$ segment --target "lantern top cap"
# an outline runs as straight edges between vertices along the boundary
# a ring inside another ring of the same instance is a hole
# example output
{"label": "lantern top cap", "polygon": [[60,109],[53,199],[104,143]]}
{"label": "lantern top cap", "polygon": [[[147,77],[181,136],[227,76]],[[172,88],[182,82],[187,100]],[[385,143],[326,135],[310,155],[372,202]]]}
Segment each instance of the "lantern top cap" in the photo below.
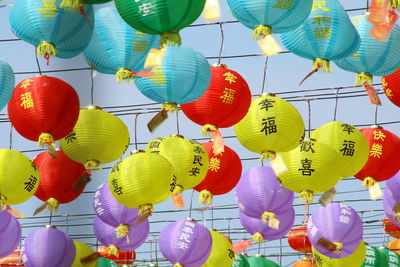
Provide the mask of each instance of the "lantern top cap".
{"label": "lantern top cap", "polygon": [[228,69],[228,66],[225,64],[219,63],[215,63],[211,65],[213,66],[211,67],[221,67],[227,69]]}
{"label": "lantern top cap", "polygon": [[190,217],[187,217],[185,220],[196,222],[198,222],[196,220]]}
{"label": "lantern top cap", "polygon": [[57,229],[56,226],[52,225],[46,225],[45,228],[48,228]]}
{"label": "lantern top cap", "polygon": [[262,92],[261,97],[271,96],[276,97],[276,94],[272,93],[263,93]]}
{"label": "lantern top cap", "polygon": [[178,137],[184,139],[184,136],[179,134],[171,134],[170,137]]}
{"label": "lantern top cap", "polygon": [[102,110],[102,108],[98,106],[90,105],[85,108],[87,109],[97,109]]}
{"label": "lantern top cap", "polygon": [[383,129],[383,127],[379,125],[371,125],[371,128],[374,128]]}
{"label": "lantern top cap", "polygon": [[137,149],[133,150],[130,154],[131,155],[141,153],[145,153],[145,150],[135,150]]}

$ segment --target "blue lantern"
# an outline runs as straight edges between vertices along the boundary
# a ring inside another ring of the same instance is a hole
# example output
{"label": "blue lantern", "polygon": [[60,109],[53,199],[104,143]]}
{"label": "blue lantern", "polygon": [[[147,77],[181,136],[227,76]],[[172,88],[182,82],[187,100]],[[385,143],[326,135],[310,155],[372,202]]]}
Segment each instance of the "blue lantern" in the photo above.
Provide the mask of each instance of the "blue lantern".
{"label": "blue lantern", "polygon": [[84,53],[86,60],[92,68],[102,73],[111,74],[116,74],[117,81],[134,78],[134,72],[138,72],[143,69],[146,58],[151,48],[159,48],[159,36],[145,34],[135,30],[128,25],[119,15],[115,8],[107,7],[99,10],[95,13],[95,28],[90,42]]}
{"label": "blue lantern", "polygon": [[372,79],[373,75],[378,76],[384,76],[393,73],[400,65],[400,26],[395,25],[386,42],[380,41],[373,38],[370,34],[370,32],[373,26],[368,20],[368,12],[365,15],[352,17],[352,21],[359,33],[361,40],[361,44],[359,50],[354,54],[352,56],[334,61],[337,66],[347,71],[358,73],[355,85],[363,85],[366,83],[372,84]]}
{"label": "blue lantern", "polygon": [[10,65],[6,62],[0,59],[0,111],[6,106],[12,95],[15,85],[15,76],[13,71]]}
{"label": "blue lantern", "polygon": [[[299,56],[313,60],[313,69],[319,69],[324,72],[331,72],[329,61],[341,59],[352,55],[358,50],[361,41],[357,31],[351,22],[348,16],[343,8],[337,0],[327,0],[327,1],[314,1],[313,7],[309,16],[303,24],[295,30],[287,33],[282,34],[281,39],[283,43],[290,51]],[[317,2],[321,3],[316,6]]]}
{"label": "blue lantern", "polygon": [[154,75],[148,78],[140,77],[136,78],[135,82],[139,90],[147,97],[156,102],[163,103],[163,110],[168,111],[178,111],[177,104],[182,104],[194,101],[202,95],[208,87],[211,77],[210,65],[204,56],[200,53],[191,48],[183,46],[168,45],[160,65],[153,67],[151,71]]}
{"label": "blue lantern", "polygon": [[44,55],[47,60],[51,56],[56,56],[62,58],[71,58],[81,53],[85,49],[89,42],[93,31],[93,27],[94,17],[92,5],[85,5],[83,10],[84,16],[77,12],[69,12],[60,8],[60,4],[61,0],[16,0],[10,12],[9,21],[13,32],[21,39],[36,46],[38,55]]}

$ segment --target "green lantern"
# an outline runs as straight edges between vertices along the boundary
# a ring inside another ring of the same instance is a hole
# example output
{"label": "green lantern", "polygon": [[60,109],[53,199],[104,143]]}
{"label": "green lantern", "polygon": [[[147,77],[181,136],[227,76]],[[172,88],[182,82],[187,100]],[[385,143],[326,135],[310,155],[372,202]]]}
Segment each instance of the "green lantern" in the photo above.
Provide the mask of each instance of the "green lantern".
{"label": "green lantern", "polygon": [[172,44],[181,45],[181,40],[179,30],[188,26],[198,18],[204,8],[205,0],[115,0],[115,4],[118,11],[122,18],[132,27],[144,33],[156,35],[161,35],[161,46]]}
{"label": "green lantern", "polygon": [[268,259],[261,255],[255,255],[257,256],[248,257],[247,259],[250,266],[251,267],[280,267],[280,265],[276,264],[276,263]]}
{"label": "green lantern", "polygon": [[367,246],[366,249],[366,255],[365,260],[362,266],[360,267],[387,267],[389,266],[388,263],[386,256],[382,253],[376,248],[375,247]]}
{"label": "green lantern", "polygon": [[250,267],[250,266],[249,262],[248,262],[246,257],[241,254],[236,254],[235,256],[235,260],[231,266],[232,267]]}
{"label": "green lantern", "polygon": [[[395,252],[388,249],[382,247],[377,249],[381,255],[385,257],[387,261],[387,266],[391,267],[392,266],[399,266],[400,264],[400,258],[399,254],[395,253]],[[383,264],[382,266],[384,266]]]}
{"label": "green lantern", "polygon": [[101,256],[98,260],[97,264],[99,264],[96,266],[101,267],[118,267],[118,265],[113,261],[109,259],[102,257]]}

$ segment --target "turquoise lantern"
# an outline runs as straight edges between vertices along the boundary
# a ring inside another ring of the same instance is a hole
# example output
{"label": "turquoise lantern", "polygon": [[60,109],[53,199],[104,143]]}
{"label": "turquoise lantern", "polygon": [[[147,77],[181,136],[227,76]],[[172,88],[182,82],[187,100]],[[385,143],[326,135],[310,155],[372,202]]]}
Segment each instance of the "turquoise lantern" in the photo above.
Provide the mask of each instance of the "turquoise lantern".
{"label": "turquoise lantern", "polygon": [[341,59],[352,55],[358,50],[361,41],[357,31],[350,19],[341,5],[338,0],[327,0],[325,1],[315,1],[310,14],[304,23],[294,31],[283,33],[281,39],[286,48],[295,54],[302,57],[313,60],[313,69],[325,72],[331,72],[329,61]]}
{"label": "turquoise lantern", "polygon": [[177,104],[182,104],[194,101],[202,95],[208,87],[211,77],[210,65],[204,56],[200,53],[189,47],[172,45],[168,45],[160,65],[153,67],[151,71],[154,75],[151,77],[139,77],[134,80],[139,90],[147,97],[156,102],[163,103],[163,110],[168,111],[178,111]]}
{"label": "turquoise lantern", "polygon": [[159,48],[159,36],[146,34],[133,29],[122,19],[115,8],[106,7],[98,10],[95,14],[95,26],[91,41],[84,52],[85,59],[91,67],[101,73],[110,74],[115,74],[117,81],[128,79],[132,80],[136,73],[143,69],[146,58],[151,48]]}
{"label": "turquoise lantern", "polygon": [[0,111],[6,106],[12,95],[14,89],[15,83],[15,76],[13,71],[11,67],[8,63],[1,59],[0,60]]}
{"label": "turquoise lantern", "polygon": [[32,44],[37,47],[37,55],[43,55],[47,60],[52,56],[56,56],[62,58],[71,58],[81,53],[89,43],[93,30],[94,17],[92,5],[85,5],[83,10],[85,17],[78,12],[69,12],[60,8],[61,0],[15,0],[11,9],[9,19],[12,31],[20,38],[25,41]]}
{"label": "turquoise lantern", "polygon": [[355,85],[364,85],[365,83],[372,84],[372,76],[384,76],[393,73],[400,65],[400,26],[395,25],[386,42],[377,40],[370,36],[370,32],[373,26],[368,20],[369,13],[359,16],[355,16],[351,18],[352,21],[359,33],[361,40],[361,44],[359,50],[354,54],[352,56],[337,60],[334,61],[337,66],[347,71],[358,73]]}

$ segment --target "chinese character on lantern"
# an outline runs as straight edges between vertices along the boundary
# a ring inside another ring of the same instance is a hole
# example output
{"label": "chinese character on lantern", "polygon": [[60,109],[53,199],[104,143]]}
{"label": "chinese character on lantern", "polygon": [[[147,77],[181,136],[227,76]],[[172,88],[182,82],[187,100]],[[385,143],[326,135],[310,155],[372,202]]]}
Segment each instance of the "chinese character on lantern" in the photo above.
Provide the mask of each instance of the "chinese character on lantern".
{"label": "chinese character on lantern", "polygon": [[225,93],[219,98],[221,98],[223,103],[232,104],[235,98],[234,99],[235,90],[227,88],[225,88],[223,93]]}
{"label": "chinese character on lantern", "polygon": [[32,97],[32,93],[30,92],[26,92],[28,93],[21,94],[21,99],[20,97],[21,102],[20,106],[23,106],[25,110],[26,109],[34,107],[34,103]]}

